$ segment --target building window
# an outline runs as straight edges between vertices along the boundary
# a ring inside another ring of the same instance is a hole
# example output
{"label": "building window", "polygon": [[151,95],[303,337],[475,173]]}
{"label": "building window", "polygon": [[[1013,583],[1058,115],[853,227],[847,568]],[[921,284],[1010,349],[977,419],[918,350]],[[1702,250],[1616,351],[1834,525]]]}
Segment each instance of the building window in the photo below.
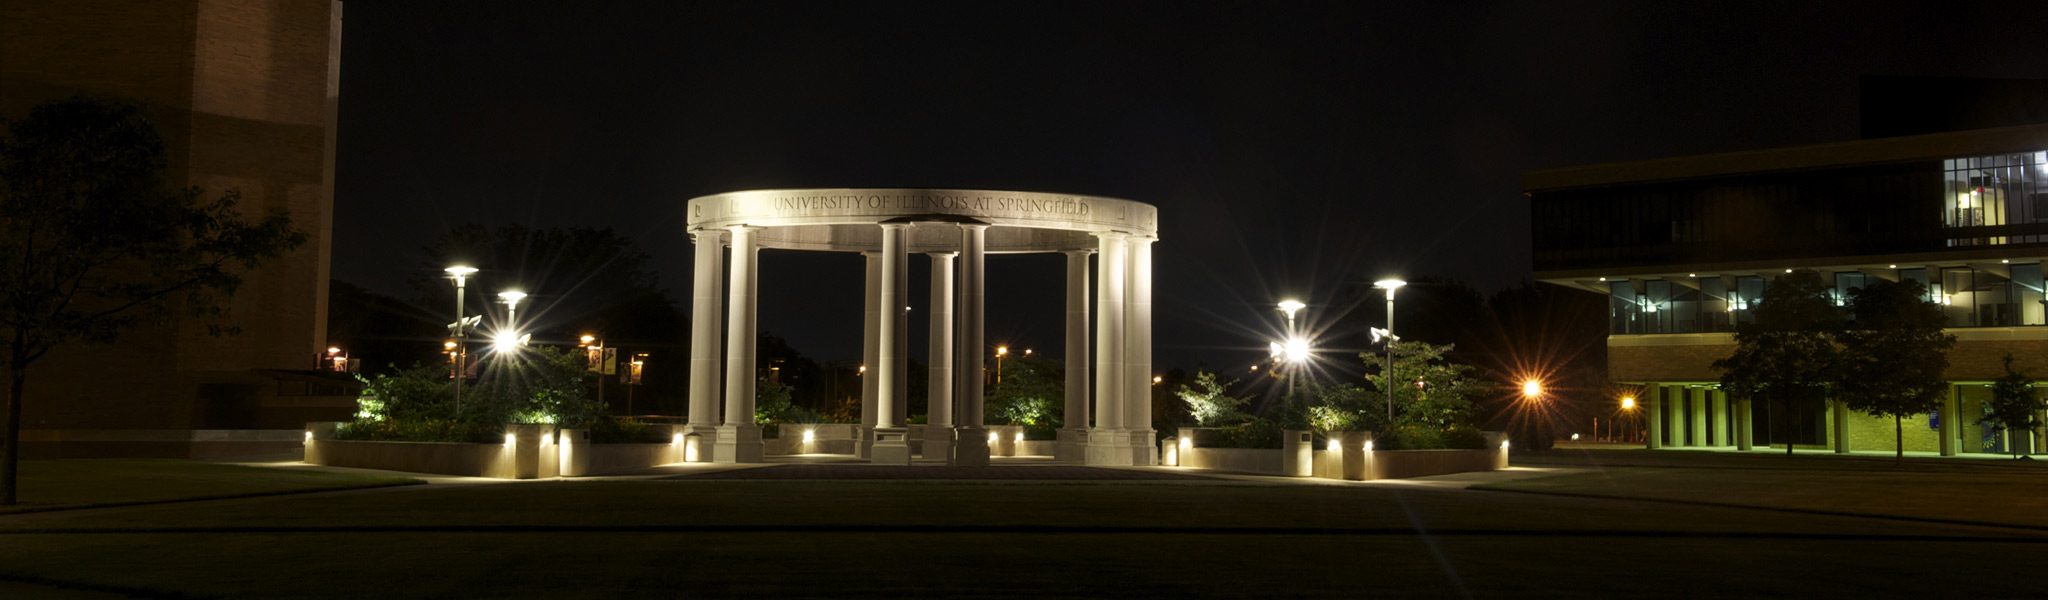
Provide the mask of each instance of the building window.
{"label": "building window", "polygon": [[2012,265],[2010,269],[2010,291],[2013,313],[2016,317],[2018,325],[2041,325],[2048,324],[2048,295],[2044,295],[2044,282],[2042,268],[2039,263]]}
{"label": "building window", "polygon": [[1863,287],[1867,282],[1867,275],[1863,273],[1851,271],[1834,273],[1835,287],[1831,294],[1834,304],[1839,307],[1848,306],[1853,290]]}
{"label": "building window", "polygon": [[2022,233],[2012,236],[2005,226],[2048,222],[2048,187],[2044,187],[2044,179],[2048,179],[2048,152],[2037,151],[1944,160],[1943,221],[1947,228],[1983,228],[1977,231],[1951,232],[1948,246],[1974,246],[2048,242],[2048,235]]}
{"label": "building window", "polygon": [[1617,334],[1643,333],[1640,327],[1640,303],[1635,290],[1634,282],[1627,280],[1615,280],[1609,282],[1610,294],[1610,333]]}

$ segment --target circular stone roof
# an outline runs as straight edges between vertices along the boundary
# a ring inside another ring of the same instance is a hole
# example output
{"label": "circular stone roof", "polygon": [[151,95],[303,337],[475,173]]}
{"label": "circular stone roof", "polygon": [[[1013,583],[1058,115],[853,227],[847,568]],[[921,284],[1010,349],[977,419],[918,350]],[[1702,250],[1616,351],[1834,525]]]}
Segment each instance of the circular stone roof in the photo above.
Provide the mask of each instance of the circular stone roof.
{"label": "circular stone roof", "polygon": [[986,251],[992,253],[1043,252],[1095,249],[1098,243],[1092,234],[1117,233],[1157,240],[1157,208],[1148,204],[1116,198],[1037,192],[937,189],[832,188],[737,191],[693,198],[688,202],[687,231],[696,232],[742,226],[762,228],[755,235],[760,247],[820,251],[879,251],[881,223],[905,223],[909,253],[957,251],[960,243],[959,224],[987,224]]}

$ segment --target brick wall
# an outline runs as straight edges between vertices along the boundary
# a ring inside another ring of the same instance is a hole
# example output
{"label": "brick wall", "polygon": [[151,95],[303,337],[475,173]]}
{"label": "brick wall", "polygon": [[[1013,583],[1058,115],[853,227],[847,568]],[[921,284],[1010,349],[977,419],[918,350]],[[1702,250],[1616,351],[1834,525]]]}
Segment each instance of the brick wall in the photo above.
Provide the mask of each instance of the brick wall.
{"label": "brick wall", "polygon": [[53,352],[32,370],[23,426],[32,429],[157,429],[202,427],[218,407],[208,405],[209,395],[246,404],[247,393],[268,394],[276,384],[249,371],[255,368],[309,368],[312,354],[325,346],[325,303],[333,181],[333,145],[340,6],[332,0],[161,0],[0,0],[0,112],[17,119],[35,104],[82,93],[126,97],[144,102],[163,132],[174,173],[213,196],[229,188],[241,190],[247,214],[283,208],[310,238],[304,247],[248,275],[230,309],[243,334],[224,338],[208,337],[201,322],[180,322],[136,329],[115,346],[72,346]]}

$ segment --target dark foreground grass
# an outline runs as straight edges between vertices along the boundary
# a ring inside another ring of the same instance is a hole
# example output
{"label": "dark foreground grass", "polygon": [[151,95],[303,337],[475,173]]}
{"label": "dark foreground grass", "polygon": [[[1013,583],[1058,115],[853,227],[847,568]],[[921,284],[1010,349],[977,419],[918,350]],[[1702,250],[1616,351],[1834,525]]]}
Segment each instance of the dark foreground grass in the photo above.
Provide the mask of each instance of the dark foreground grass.
{"label": "dark foreground grass", "polygon": [[217,597],[1092,597],[1640,596],[1671,597],[2010,595],[2009,575],[2044,566],[2048,537],[2028,532],[1569,497],[1394,487],[1258,486],[1221,483],[1030,483],[668,480],[429,486],[340,495],[289,496],[0,517],[0,579],[86,584],[147,595]]}
{"label": "dark foreground grass", "polygon": [[19,505],[0,507],[0,514],[191,500],[415,484],[423,482],[409,477],[329,472],[305,468],[262,467],[168,459],[62,459],[21,461]]}
{"label": "dark foreground grass", "polygon": [[1617,467],[1559,476],[1516,480],[1480,485],[1475,489],[1740,506],[1830,514],[1865,515],[1955,523],[1996,524],[2048,530],[2048,496],[2041,472],[1928,472],[1864,470],[1688,468]]}

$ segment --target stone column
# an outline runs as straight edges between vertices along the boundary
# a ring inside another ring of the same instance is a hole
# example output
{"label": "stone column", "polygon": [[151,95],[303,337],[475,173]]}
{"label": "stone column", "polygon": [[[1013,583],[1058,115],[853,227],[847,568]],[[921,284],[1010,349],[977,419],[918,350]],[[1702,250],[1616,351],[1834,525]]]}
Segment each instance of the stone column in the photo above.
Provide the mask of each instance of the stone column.
{"label": "stone column", "polygon": [[983,376],[985,368],[983,347],[984,319],[984,246],[987,224],[962,224],[962,233],[957,336],[955,377],[956,403],[959,409],[954,456],[951,464],[962,466],[985,466],[989,464],[989,446],[983,412]]}
{"label": "stone column", "polygon": [[928,253],[931,262],[928,370],[928,407],[926,433],[922,455],[928,459],[951,459],[954,435],[953,422],[954,295],[955,291],[954,265],[957,253],[951,252]]}
{"label": "stone column", "polygon": [[1834,452],[1838,454],[1846,454],[1851,452],[1848,427],[1849,410],[1843,400],[1830,400],[1829,404],[1831,415],[1832,435]]}
{"label": "stone column", "polygon": [[1152,278],[1152,240],[1140,237],[1126,237],[1128,263],[1126,273],[1124,328],[1122,339],[1124,346],[1124,426],[1131,438],[1132,464],[1148,466],[1157,464],[1151,414],[1152,385],[1151,336]]}
{"label": "stone column", "polygon": [[908,236],[908,229],[903,229],[897,236],[899,249],[895,254],[894,303],[886,308],[888,314],[893,318],[895,339],[893,355],[896,363],[904,372],[897,374],[891,412],[884,416],[896,427],[905,427],[908,417],[908,397],[907,370],[909,363],[908,349],[910,345],[908,334],[910,312]]}
{"label": "stone column", "polygon": [[1099,240],[1097,300],[1096,398],[1095,423],[1090,433],[1085,462],[1092,465],[1131,465],[1128,433],[1124,426],[1124,397],[1127,392],[1123,384],[1125,292],[1128,266],[1128,248],[1123,233],[1106,232],[1095,234]]}
{"label": "stone column", "polygon": [[1960,417],[1960,402],[1958,396],[1958,388],[1953,385],[1948,385],[1948,393],[1944,395],[1940,416],[1939,432],[1941,437],[1939,451],[1941,456],[1954,456],[1958,454],[1958,429]]}
{"label": "stone column", "polygon": [[1686,393],[1690,406],[1691,421],[1689,425],[1692,433],[1692,446],[1705,447],[1713,445],[1709,437],[1708,417],[1711,415],[1708,409],[1711,392],[1704,388],[1698,388],[1686,387]]}
{"label": "stone column", "polygon": [[763,461],[763,447],[760,430],[755,420],[757,295],[757,249],[754,238],[756,227],[736,226],[731,228],[732,262],[727,301],[729,308],[726,372],[725,416],[715,441],[714,461],[724,463],[757,463]]}
{"label": "stone column", "polygon": [[881,257],[880,252],[863,252],[865,271],[862,361],[860,367],[861,399],[859,431],[855,434],[855,454],[861,458],[871,457],[872,433],[879,419],[877,411],[877,373],[880,363],[878,339],[881,324],[879,303],[880,299]]}
{"label": "stone column", "polygon": [[1742,451],[1748,451],[1752,449],[1754,443],[1753,420],[1753,411],[1751,400],[1745,398],[1736,401],[1736,423],[1734,431],[1736,438],[1737,450]]}
{"label": "stone column", "polygon": [[902,347],[904,323],[902,308],[906,299],[902,295],[906,256],[904,223],[886,223],[881,225],[882,243],[878,306],[877,354],[880,360],[879,368],[869,370],[876,380],[877,421],[872,434],[871,462],[878,464],[908,465],[912,460],[901,418],[900,402],[904,399],[906,368]]}
{"label": "stone column", "polygon": [[1064,426],[1058,433],[1056,460],[1079,462],[1084,460],[1089,420],[1089,342],[1087,333],[1089,317],[1088,292],[1089,256],[1094,250],[1071,250],[1064,252],[1066,259],[1065,385]]}
{"label": "stone column", "polygon": [[683,430],[685,446],[697,452],[685,452],[684,460],[694,462],[710,461],[720,419],[718,403],[721,390],[720,321],[722,306],[720,298],[724,253],[719,230],[694,231],[695,259],[693,268],[691,361],[688,423]]}
{"label": "stone column", "polygon": [[1665,391],[1661,384],[1652,383],[1643,387],[1643,403],[1646,408],[1644,426],[1648,429],[1645,433],[1646,445],[1647,449],[1658,449],[1663,447],[1663,407]]}
{"label": "stone column", "polygon": [[1730,423],[1725,393],[1711,389],[1705,392],[1708,398],[1709,424],[1709,445],[1716,446],[1728,446],[1733,444],[1729,436],[1730,428]]}

